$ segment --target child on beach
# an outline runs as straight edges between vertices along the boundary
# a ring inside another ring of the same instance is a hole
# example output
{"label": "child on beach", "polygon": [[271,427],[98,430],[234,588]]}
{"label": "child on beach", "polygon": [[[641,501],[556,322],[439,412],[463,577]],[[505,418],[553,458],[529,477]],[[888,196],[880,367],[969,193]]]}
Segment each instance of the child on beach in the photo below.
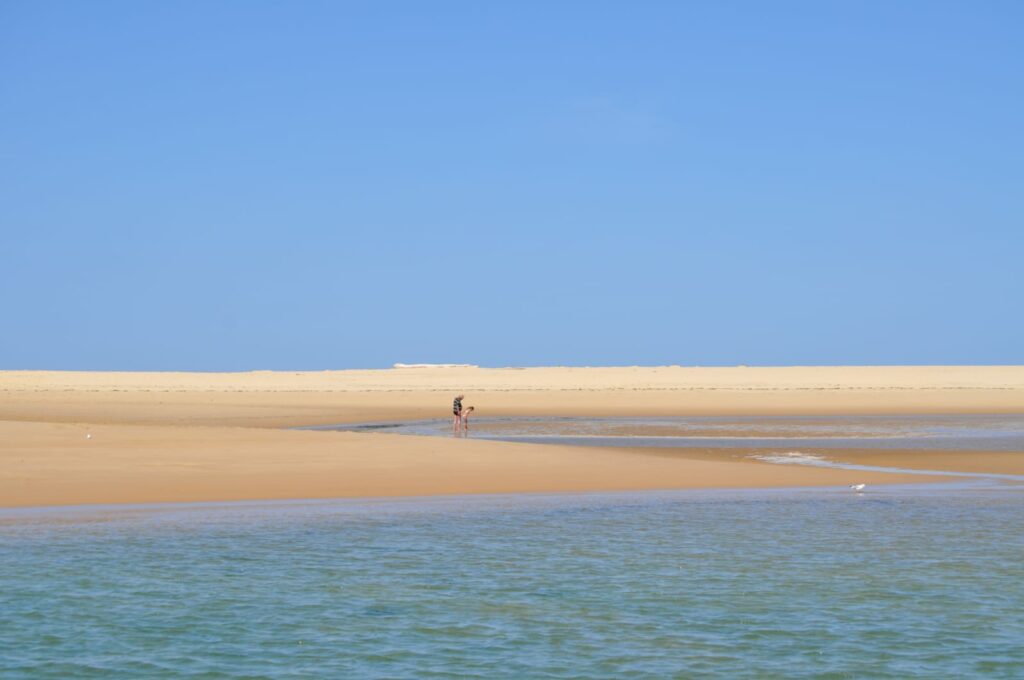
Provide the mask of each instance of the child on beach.
{"label": "child on beach", "polygon": [[468,428],[469,416],[476,408],[472,406],[468,406],[463,410],[462,415],[462,428],[464,433],[468,433]]}

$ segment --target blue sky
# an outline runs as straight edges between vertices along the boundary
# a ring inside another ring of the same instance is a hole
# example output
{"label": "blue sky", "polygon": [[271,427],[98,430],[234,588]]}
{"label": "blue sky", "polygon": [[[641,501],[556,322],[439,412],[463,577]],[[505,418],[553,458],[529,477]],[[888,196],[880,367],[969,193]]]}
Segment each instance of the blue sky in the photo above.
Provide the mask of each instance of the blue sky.
{"label": "blue sky", "polygon": [[123,2],[0,2],[0,368],[164,370],[314,369],[387,366],[394,362],[467,362],[488,365],[1024,363],[1024,80],[1023,5],[1012,2],[560,2]]}

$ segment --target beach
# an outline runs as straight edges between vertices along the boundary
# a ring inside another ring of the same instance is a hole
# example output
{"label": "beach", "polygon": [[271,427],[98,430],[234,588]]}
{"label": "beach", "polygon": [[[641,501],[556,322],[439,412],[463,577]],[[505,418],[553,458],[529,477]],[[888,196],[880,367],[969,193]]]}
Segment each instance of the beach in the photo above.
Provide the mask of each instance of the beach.
{"label": "beach", "polygon": [[[949,414],[1024,414],[1024,367],[948,367],[749,367],[498,368],[459,367],[307,372],[175,373],[0,371],[0,507],[22,506],[480,494],[848,485],[850,471],[734,459],[696,449],[652,452],[633,448],[588,449],[580,447],[361,432],[289,430],[314,425],[448,418],[452,396],[459,392],[484,416],[749,416]],[[967,457],[944,451],[888,452],[862,451],[843,454],[872,466],[951,471],[1024,474],[1019,454],[993,451]],[[856,473],[856,481],[872,484],[928,481],[931,477],[866,471]]]}

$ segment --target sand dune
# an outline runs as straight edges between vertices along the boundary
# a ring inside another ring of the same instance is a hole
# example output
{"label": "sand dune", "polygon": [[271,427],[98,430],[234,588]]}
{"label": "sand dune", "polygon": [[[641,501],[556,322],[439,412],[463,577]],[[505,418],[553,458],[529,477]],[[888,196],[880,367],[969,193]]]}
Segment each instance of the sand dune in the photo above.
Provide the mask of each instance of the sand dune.
{"label": "sand dune", "polygon": [[859,390],[1024,390],[1024,366],[770,367],[596,367],[487,368],[456,366],[421,366],[398,369],[288,372],[255,371],[240,373],[22,371],[0,371],[0,390],[65,390],[242,391],[370,391],[533,390],[540,391],[667,390],[672,391],[705,390],[773,391],[812,390],[849,392]]}

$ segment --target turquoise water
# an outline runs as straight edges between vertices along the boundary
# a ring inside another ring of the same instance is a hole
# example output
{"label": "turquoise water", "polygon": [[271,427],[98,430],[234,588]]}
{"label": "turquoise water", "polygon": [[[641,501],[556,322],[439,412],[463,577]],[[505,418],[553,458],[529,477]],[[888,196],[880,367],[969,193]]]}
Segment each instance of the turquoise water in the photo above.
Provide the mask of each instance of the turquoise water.
{"label": "turquoise water", "polygon": [[857,678],[1024,677],[1024,491],[1017,485],[969,484],[873,489],[862,495],[834,489],[455,498],[363,502],[348,501],[3,511],[0,515],[0,677],[17,678],[651,677],[784,677]]}

